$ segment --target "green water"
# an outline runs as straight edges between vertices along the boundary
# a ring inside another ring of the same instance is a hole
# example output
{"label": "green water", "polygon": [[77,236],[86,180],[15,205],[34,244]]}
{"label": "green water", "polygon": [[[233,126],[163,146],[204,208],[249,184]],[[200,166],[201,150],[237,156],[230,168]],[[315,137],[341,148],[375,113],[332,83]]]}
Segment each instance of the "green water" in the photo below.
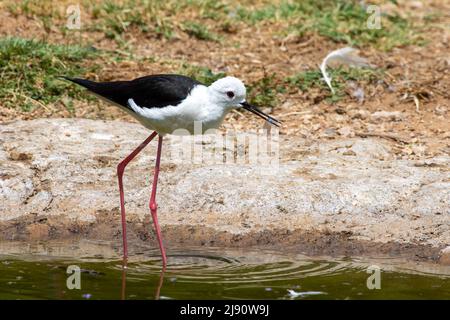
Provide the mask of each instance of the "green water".
{"label": "green water", "polygon": [[[288,255],[260,250],[232,251],[228,250],[199,248],[189,249],[170,250],[169,265],[165,272],[161,272],[160,262],[155,250],[143,250],[130,257],[126,270],[122,266],[122,260],[118,258],[107,258],[101,255],[89,256],[85,255],[76,259],[56,256],[52,253],[9,253],[0,255],[0,299],[260,299],[450,299],[450,269],[442,266],[406,264],[389,259],[368,260],[364,259],[325,259],[311,258],[300,255]],[[68,289],[66,283],[69,276],[66,272],[69,265],[77,265],[81,268],[80,279],[81,289]],[[380,289],[367,289],[367,278],[372,275],[366,270],[371,264],[380,267]]]}

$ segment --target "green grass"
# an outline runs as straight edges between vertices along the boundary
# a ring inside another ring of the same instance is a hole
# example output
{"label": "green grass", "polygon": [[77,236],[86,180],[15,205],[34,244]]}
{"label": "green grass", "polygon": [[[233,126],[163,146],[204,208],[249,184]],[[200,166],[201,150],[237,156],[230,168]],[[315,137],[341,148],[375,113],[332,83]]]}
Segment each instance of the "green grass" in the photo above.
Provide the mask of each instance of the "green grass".
{"label": "green grass", "polygon": [[61,12],[55,9],[54,3],[50,1],[34,0],[23,0],[21,1],[12,1],[6,2],[6,7],[10,13],[15,16],[19,16],[21,15],[25,16],[29,18],[36,17],[55,17],[62,18]]}
{"label": "green grass", "polygon": [[217,21],[223,20],[230,9],[231,4],[221,0],[185,0],[185,8],[189,6],[195,8],[195,10],[198,14],[198,17],[202,19],[211,19]]}
{"label": "green grass", "polygon": [[302,4],[300,3],[283,1],[280,5],[272,4],[267,5],[263,7],[256,9],[250,9],[244,6],[238,6],[236,14],[237,12],[236,18],[250,24],[255,24],[267,20],[279,20],[291,18],[298,14],[298,13],[302,11]]}
{"label": "green grass", "polygon": [[119,2],[110,0],[105,2],[93,5],[91,10],[92,16],[95,20],[94,30],[105,32],[106,37],[116,40],[119,44],[123,42],[123,36],[133,28],[137,29],[139,32],[151,34],[168,39],[172,39],[176,34],[177,29],[183,31],[192,36],[202,40],[214,41],[218,41],[219,37],[208,29],[208,27],[197,21],[190,21],[180,24],[174,17],[177,13],[189,7],[196,8],[202,18],[207,19],[211,19],[222,14],[220,11],[215,11],[215,9],[221,10],[222,6],[220,3],[209,0],[192,0],[188,1],[160,0],[127,0]]}
{"label": "green grass", "polygon": [[92,16],[96,19],[96,23],[93,29],[104,32],[106,37],[117,40],[121,40],[122,34],[128,31],[132,27],[138,27],[143,33],[148,31],[146,22],[140,10],[133,10],[132,2],[126,2],[122,4],[111,1],[106,1],[94,5],[92,9]]}
{"label": "green grass", "polygon": [[[84,30],[102,31],[106,37],[113,39],[120,45],[126,43],[125,38],[132,33],[142,33],[168,39],[174,38],[178,32],[184,32],[198,39],[208,41],[219,41],[221,37],[210,29],[212,25],[216,31],[228,32],[239,29],[239,23],[256,24],[268,21],[288,21],[287,27],[276,30],[276,33],[305,35],[318,34],[335,42],[358,47],[369,46],[384,50],[389,50],[396,47],[412,44],[423,45],[425,41],[422,35],[424,31],[420,25],[435,17],[427,16],[422,20],[415,21],[411,18],[403,18],[397,15],[382,12],[381,29],[368,29],[367,22],[372,13],[368,13],[358,0],[285,0],[275,4],[267,1],[263,4],[253,7],[234,1],[210,0],[127,0],[115,1],[111,0],[95,2],[83,0],[81,4],[82,15],[91,19],[82,20]],[[9,0],[6,8],[16,16],[23,15],[36,18],[48,32],[51,26],[65,25],[60,21],[65,19],[64,13],[56,9],[49,0],[27,0],[16,2]],[[190,21],[182,22],[184,18],[183,11],[189,12],[188,16]]]}
{"label": "green grass", "polygon": [[95,71],[94,67],[87,68],[83,66],[83,61],[88,58],[92,58],[99,55],[94,49],[72,45],[68,46],[62,45],[53,45],[38,41],[10,37],[0,39],[0,83],[0,98],[5,107],[20,108],[26,112],[37,107],[42,107],[61,98],[64,93],[74,98],[86,97],[80,88],[72,87],[67,91],[69,84],[57,79],[59,75],[74,76],[79,76],[89,71]]}
{"label": "green grass", "polygon": [[344,2],[340,1],[329,11],[323,12],[320,14],[315,13],[310,23],[305,24],[299,23],[295,28],[301,35],[310,29],[315,31],[319,34],[337,42],[360,47],[368,45],[385,50],[389,50],[395,47],[412,44],[419,40],[414,34],[412,24],[407,20],[395,15],[381,15],[381,29],[370,29],[366,26],[369,15],[360,5],[350,2]]}
{"label": "green grass", "polygon": [[276,79],[276,74],[273,73],[269,75],[265,74],[264,77],[254,82],[248,84],[247,88],[249,99],[253,104],[258,105],[264,107],[275,107],[277,100],[277,93],[284,92],[284,87],[279,85]]}
{"label": "green grass", "polygon": [[203,25],[203,24],[191,21],[188,21],[184,23],[182,28],[185,33],[196,38],[200,40],[214,41],[218,42],[220,39],[218,35],[210,31],[207,26]]}
{"label": "green grass", "polygon": [[351,1],[305,0],[303,1],[283,1],[278,5],[270,4],[256,10],[240,7],[237,12],[237,18],[248,23],[256,23],[267,20],[289,20],[292,24],[285,32],[298,34],[300,36],[316,33],[335,42],[360,47],[369,45],[384,50],[389,50],[395,47],[413,44],[423,44],[423,39],[418,34],[411,20],[405,19],[397,15],[382,14],[381,21],[381,29],[368,29],[367,22],[372,13],[367,13],[365,8],[360,5],[358,1]]}
{"label": "green grass", "polygon": [[210,69],[206,67],[202,66],[198,66],[186,63],[183,63],[177,72],[184,75],[189,76],[207,85],[211,84],[215,81],[221,78],[226,76],[226,74],[222,72],[214,72]]}
{"label": "green grass", "polygon": [[[295,74],[294,76],[287,78],[287,83],[291,85],[301,89],[302,91],[306,91],[312,87],[327,88],[326,83],[322,79],[323,77],[320,70],[308,70]],[[332,71],[331,74],[333,76]]]}

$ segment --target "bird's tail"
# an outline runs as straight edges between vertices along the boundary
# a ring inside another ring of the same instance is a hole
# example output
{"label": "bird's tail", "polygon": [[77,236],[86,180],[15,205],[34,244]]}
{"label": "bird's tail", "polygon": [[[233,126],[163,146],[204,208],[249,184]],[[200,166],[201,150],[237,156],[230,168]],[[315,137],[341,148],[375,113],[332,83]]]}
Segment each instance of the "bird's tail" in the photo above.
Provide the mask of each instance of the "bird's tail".
{"label": "bird's tail", "polygon": [[58,78],[64,79],[72,82],[84,87],[89,90],[95,92],[99,89],[99,83],[92,81],[84,79],[78,78],[73,78],[65,76],[59,76]]}
{"label": "bird's tail", "polygon": [[124,93],[122,86],[126,86],[128,83],[128,81],[101,82],[97,82],[85,79],[77,78],[73,78],[65,76],[60,76],[59,78],[65,79],[81,86],[87,89],[99,97],[110,102],[126,107],[128,98]]}
{"label": "bird's tail", "polygon": [[[121,98],[117,96],[117,92],[115,92],[115,86],[110,86],[111,82],[97,82],[85,79],[77,78],[73,78],[65,76],[61,76],[59,77],[77,84],[87,89],[98,96],[104,99],[117,103],[121,104]],[[121,83],[121,81],[118,81],[114,83]]]}

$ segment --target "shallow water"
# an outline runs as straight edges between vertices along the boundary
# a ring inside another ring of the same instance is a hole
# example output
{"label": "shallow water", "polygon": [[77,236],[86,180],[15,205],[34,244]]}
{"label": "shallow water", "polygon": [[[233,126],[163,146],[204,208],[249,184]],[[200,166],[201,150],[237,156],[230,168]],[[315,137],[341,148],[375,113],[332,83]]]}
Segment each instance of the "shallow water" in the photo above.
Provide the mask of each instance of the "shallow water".
{"label": "shallow water", "polygon": [[[433,265],[409,263],[392,259],[346,259],[314,258],[293,254],[282,254],[277,252],[261,250],[231,250],[198,248],[170,250],[168,268],[162,273],[157,251],[143,248],[132,256],[124,270],[122,260],[117,257],[108,257],[109,254],[91,256],[84,254],[75,259],[65,257],[70,249],[66,247],[61,251],[54,247],[49,250],[26,250],[20,253],[3,250],[0,245],[0,293],[0,299],[450,299],[450,268]],[[81,289],[68,289],[66,283],[69,276],[66,271],[69,265],[77,265],[81,268],[80,279]],[[368,267],[374,265],[380,268],[380,289],[368,289],[366,280],[373,274],[367,272]]]}

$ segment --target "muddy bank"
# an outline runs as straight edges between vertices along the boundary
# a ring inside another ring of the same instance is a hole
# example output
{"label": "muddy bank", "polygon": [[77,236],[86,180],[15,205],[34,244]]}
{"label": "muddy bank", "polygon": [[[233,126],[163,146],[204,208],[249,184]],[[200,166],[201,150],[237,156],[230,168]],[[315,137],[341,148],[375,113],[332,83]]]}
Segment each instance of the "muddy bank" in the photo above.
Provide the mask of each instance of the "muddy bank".
{"label": "muddy bank", "polygon": [[[179,145],[176,139],[168,137],[163,148],[163,158],[158,197],[160,222],[168,245],[259,246],[290,249],[310,254],[352,255],[369,254],[405,255],[415,259],[438,259],[439,251],[450,244],[450,173],[448,156],[417,160],[398,160],[395,155],[396,141],[374,137],[335,139],[311,141],[280,135],[280,162],[277,168],[252,165],[174,163],[172,153]],[[75,119],[15,121],[0,126],[0,238],[4,240],[40,240],[77,238],[117,240],[120,246],[120,217],[115,165],[146,137],[147,131],[136,124]],[[147,242],[155,240],[149,221],[148,198],[156,145],[152,143],[128,168],[125,174],[126,205],[130,240]],[[214,147],[204,142],[205,149]]]}
{"label": "muddy bank", "polygon": [[[207,226],[181,226],[165,225],[163,229],[164,240],[170,256],[171,248],[180,248],[180,246],[195,247],[254,248],[275,250],[280,252],[304,254],[310,256],[324,256],[336,257],[349,256],[392,257],[416,261],[441,262],[446,265],[450,265],[447,261],[449,254],[442,258],[441,248],[417,243],[381,242],[351,239],[351,231],[347,232],[326,233],[315,230],[310,231],[299,229],[292,230],[280,229],[257,231],[251,231],[240,234],[235,234],[225,231],[219,231]],[[14,243],[26,243],[44,240],[48,241],[64,239],[75,242],[87,239],[94,240],[111,241],[113,249],[119,257],[122,249],[121,227],[118,216],[114,214],[113,218],[98,218],[95,223],[89,223],[64,219],[52,219],[36,222],[21,220],[2,224],[3,240],[15,240]],[[129,254],[133,255],[141,249],[141,245],[150,245],[157,249],[157,244],[151,223],[129,222],[128,227]],[[2,241],[3,245],[11,241]]]}

